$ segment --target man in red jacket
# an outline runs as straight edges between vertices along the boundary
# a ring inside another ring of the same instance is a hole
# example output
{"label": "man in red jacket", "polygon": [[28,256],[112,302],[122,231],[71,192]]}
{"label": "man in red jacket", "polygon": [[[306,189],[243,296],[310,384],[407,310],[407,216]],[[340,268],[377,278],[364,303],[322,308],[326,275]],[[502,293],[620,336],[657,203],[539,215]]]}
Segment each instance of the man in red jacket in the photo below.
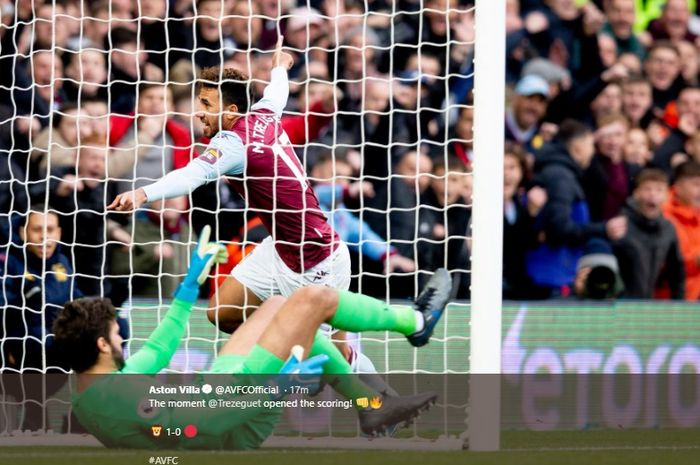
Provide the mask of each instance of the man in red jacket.
{"label": "man in red jacket", "polygon": [[[172,92],[165,84],[142,83],[139,88],[139,97],[137,105],[137,115],[112,115],[110,119],[110,131],[109,138],[110,146],[116,149],[110,158],[109,177],[132,179],[138,188],[148,182],[145,178],[157,179],[173,169],[178,169],[187,165],[191,159],[192,143],[190,132],[172,119],[167,117],[167,113],[172,107]],[[160,169],[161,173],[152,173]],[[161,158],[166,157],[165,164]],[[136,172],[132,171],[136,164]],[[150,178],[149,174],[157,174]]]}

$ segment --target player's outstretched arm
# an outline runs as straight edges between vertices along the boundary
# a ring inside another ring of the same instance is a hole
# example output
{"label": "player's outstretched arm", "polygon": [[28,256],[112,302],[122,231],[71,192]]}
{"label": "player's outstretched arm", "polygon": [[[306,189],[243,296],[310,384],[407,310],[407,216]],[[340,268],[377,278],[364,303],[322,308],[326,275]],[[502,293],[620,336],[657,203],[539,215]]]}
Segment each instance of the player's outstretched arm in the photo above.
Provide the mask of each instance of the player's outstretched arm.
{"label": "player's outstretched arm", "polygon": [[283,36],[279,36],[275,52],[273,56],[273,66],[270,83],[265,89],[261,100],[251,107],[252,112],[258,109],[272,109],[276,116],[281,116],[283,111],[286,106],[289,94],[289,83],[287,73],[294,63],[293,57],[289,53],[282,51]]}
{"label": "player's outstretched arm", "polygon": [[190,316],[192,307],[197,298],[200,285],[204,283],[214,263],[224,263],[227,259],[227,249],[220,244],[208,241],[212,230],[206,225],[201,234],[196,247],[192,254],[190,266],[187,275],[176,291],[174,300],[164,318],[145,343],[144,347],[128,359],[122,372],[129,373],[155,374],[167,366],[178,347],[186,329],[187,322]]}
{"label": "player's outstretched arm", "polygon": [[119,194],[107,208],[109,210],[128,212],[138,209],[146,203],[161,200],[177,197],[184,195],[188,195],[198,187],[212,179],[212,176],[207,167],[195,160],[184,167],[169,173],[159,180],[145,187]]}

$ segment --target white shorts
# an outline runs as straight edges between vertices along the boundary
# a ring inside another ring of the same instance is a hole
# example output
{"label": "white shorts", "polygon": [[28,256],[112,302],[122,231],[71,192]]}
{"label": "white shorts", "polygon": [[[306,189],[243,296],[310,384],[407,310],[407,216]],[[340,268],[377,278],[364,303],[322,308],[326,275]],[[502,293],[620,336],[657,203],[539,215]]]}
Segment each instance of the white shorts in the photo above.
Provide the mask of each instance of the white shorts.
{"label": "white shorts", "polygon": [[294,272],[285,264],[276,251],[272,238],[268,236],[242,261],[232,270],[231,275],[263,301],[274,295],[290,296],[295,290],[308,285],[323,285],[342,290],[349,290],[351,275],[351,264],[349,252],[346,244],[341,241],[338,248],[327,258],[313,267],[301,273]]}

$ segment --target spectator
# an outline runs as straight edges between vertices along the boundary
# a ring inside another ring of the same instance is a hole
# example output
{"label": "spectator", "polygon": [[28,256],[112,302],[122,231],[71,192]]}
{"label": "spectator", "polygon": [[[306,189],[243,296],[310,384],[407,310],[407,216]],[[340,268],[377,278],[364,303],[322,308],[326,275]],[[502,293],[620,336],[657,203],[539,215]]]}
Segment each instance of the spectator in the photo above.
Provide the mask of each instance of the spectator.
{"label": "spectator", "polygon": [[349,164],[342,158],[333,159],[328,153],[317,161],[311,173],[312,178],[317,181],[314,190],[318,196],[320,205],[332,226],[353,252],[359,252],[369,258],[382,264],[385,273],[402,272],[410,272],[416,270],[414,261],[401,255],[395,247],[391,247],[363,221],[347,208],[344,203],[345,198],[357,199],[361,197],[370,198],[374,195],[372,184],[364,181],[350,182],[353,172]]}
{"label": "spectator", "polygon": [[136,103],[136,95],[140,80],[154,82],[163,82],[163,70],[152,64],[146,62],[147,54],[140,49],[137,32],[121,27],[111,29],[108,39],[111,43],[110,57],[111,67],[111,74],[109,82],[109,92],[111,96],[111,112],[119,114],[129,114],[134,111]]}
{"label": "spectator", "polygon": [[110,145],[116,149],[108,161],[108,177],[122,180],[118,188],[119,191],[133,190],[163,176],[170,171],[185,166],[190,160],[192,142],[188,131],[173,120],[168,117],[173,105],[171,91],[166,85],[142,82],[139,87],[139,96],[136,117],[133,113],[129,116],[113,115],[111,119]]}
{"label": "spectator", "polygon": [[[100,48],[105,44],[105,40],[112,24],[114,9],[110,13],[111,8],[109,0],[97,0],[90,2],[86,17],[81,18],[83,27],[82,36],[74,37],[68,40],[68,45],[70,49],[76,51],[88,48]],[[153,2],[144,2],[143,9],[146,3],[155,3]]]}
{"label": "spectator", "polygon": [[663,207],[664,216],[674,225],[678,236],[681,252],[684,259],[686,281],[685,286],[685,300],[696,301],[700,299],[700,164],[695,161],[688,161],[678,166],[674,172],[674,181],[669,198]]}
{"label": "spectator", "polygon": [[610,83],[603,89],[591,103],[590,106],[593,126],[598,127],[598,121],[602,118],[607,117],[611,115],[620,113],[622,109],[622,93],[620,85],[616,83]]}
{"label": "spectator", "polygon": [[526,269],[526,256],[527,250],[536,246],[536,238],[535,221],[545,203],[547,198],[545,190],[537,186],[525,192],[524,187],[528,170],[525,152],[516,144],[507,141],[505,146],[504,159],[504,222],[503,255],[503,298],[514,300],[543,297],[539,295],[536,288],[529,278]]}
{"label": "spectator", "polygon": [[681,75],[686,85],[693,86],[698,86],[698,73],[700,69],[700,66],[697,47],[694,44],[686,41],[680,41],[677,45],[681,59]]}
{"label": "spectator", "polygon": [[16,156],[2,153],[0,157],[0,198],[0,267],[3,267],[5,261],[6,249],[14,240],[13,233],[15,230],[20,216],[26,213],[28,206],[28,199],[26,191],[27,181],[26,174],[22,168],[15,160]]}
{"label": "spectator", "polygon": [[[408,150],[399,160],[392,172],[395,176],[380,185],[379,189],[375,186],[375,196],[364,201],[364,219],[374,231],[387,241],[389,245],[397,250],[399,254],[416,262],[418,270],[423,268],[430,258],[425,257],[425,248],[415,246],[421,243],[421,238],[432,238],[432,216],[424,209],[419,208],[425,199],[424,194],[430,183],[430,176],[432,169],[432,162],[425,153]],[[407,297],[414,293],[413,279],[390,281],[392,297]],[[387,283],[383,280],[378,285],[385,288]],[[418,227],[418,235],[415,234]]]}
{"label": "spectator", "polygon": [[700,126],[700,88],[689,87],[682,90],[678,99],[677,106],[677,122],[674,128],[669,132],[661,145],[655,150],[652,162],[654,166],[664,170],[670,175],[672,168],[672,159],[673,155],[684,150],[685,144],[690,136],[694,134]]}
{"label": "spectator", "polygon": [[670,42],[666,41],[660,41],[653,44],[648,53],[647,58],[644,63],[644,70],[652,86],[653,92],[653,106],[658,110],[664,110],[667,104],[677,98],[679,93],[683,86],[683,82],[681,74],[680,54],[676,46]]}
{"label": "spectator", "polygon": [[[105,258],[105,243],[112,240],[125,244],[131,243],[131,236],[114,221],[106,217],[105,206],[105,198],[111,198],[116,194],[104,192],[108,187],[105,178],[105,167],[108,150],[104,136],[95,135],[83,141],[77,153],[76,165],[54,169],[48,185],[49,206],[59,213],[62,232],[62,242],[72,245],[70,252],[65,252],[75,260],[72,264],[78,276],[77,286],[87,295],[105,295],[104,278],[108,273]],[[33,199],[45,199],[47,195],[45,183],[34,185]]]}
{"label": "spectator", "polygon": [[468,244],[469,230],[471,216],[470,199],[463,198],[465,180],[471,176],[463,162],[455,157],[447,157],[447,162],[440,160],[436,161],[433,167],[430,188],[426,193],[425,203],[433,213],[433,223],[432,236],[434,240],[438,241],[432,248],[430,268],[435,269],[444,266],[455,276],[455,292],[458,298],[469,298],[470,292],[469,288],[470,252]]}
{"label": "spectator", "polygon": [[236,48],[240,50],[249,50],[257,47],[258,45],[262,29],[262,20],[260,16],[259,5],[256,3],[244,1],[238,1],[233,6],[231,14],[234,16],[229,20],[229,25],[232,37],[236,45]]}
{"label": "spectator", "polygon": [[[331,120],[335,105],[335,97],[336,93],[332,85],[325,81],[315,79],[311,79],[306,83],[301,85],[299,90],[298,105],[298,111],[303,114],[296,116],[286,115],[283,125],[290,138],[295,140],[295,144],[304,144],[317,138],[319,134],[327,125]],[[306,134],[307,131],[305,121],[309,122],[308,129],[309,135]],[[322,113],[321,118],[316,118],[315,113]]]}
{"label": "spectator", "polygon": [[[186,52],[193,49],[193,37],[190,26],[186,28],[184,20],[172,7],[168,10],[168,0],[150,0],[140,4],[141,24],[140,38],[142,42],[144,51],[148,52],[147,62],[157,67],[164,73],[175,66],[180,60],[190,61],[190,55]],[[243,29],[247,32],[248,29],[246,25]]]}
{"label": "spectator", "polygon": [[91,129],[93,134],[106,134],[110,129],[110,117],[107,102],[97,96],[92,97],[87,97],[82,100],[81,103],[82,108],[87,112]]}
{"label": "spectator", "polygon": [[32,49],[37,51],[42,50],[48,51],[65,48],[70,34],[70,28],[67,22],[66,10],[62,4],[57,2],[46,2],[36,7],[36,14],[34,26],[34,43]]}
{"label": "spectator", "polygon": [[602,118],[599,122],[599,128],[595,134],[597,151],[584,175],[584,188],[589,206],[591,220],[595,222],[606,221],[618,215],[631,191],[632,182],[634,177],[641,167],[626,162],[624,158],[624,151],[628,125],[627,120],[619,113]]}
{"label": "spectator", "polygon": [[688,4],[688,0],[667,0],[662,9],[661,17],[652,21],[647,28],[653,40],[669,40],[675,43],[683,41],[688,41],[694,43],[698,36],[689,31],[689,27],[690,14]]}
{"label": "spectator", "polygon": [[60,352],[54,350],[52,332],[53,321],[66,302],[83,296],[76,284],[72,267],[68,258],[61,252],[61,230],[56,212],[44,212],[42,207],[34,206],[28,213],[24,224],[18,228],[19,241],[11,246],[7,261],[7,274],[4,281],[4,292],[0,294],[0,299],[6,299],[0,306],[5,309],[3,317],[5,334],[4,354],[5,368],[12,368],[20,370],[33,369],[43,369],[43,352],[46,351],[46,366],[56,366],[68,369],[67,365],[60,360]]}
{"label": "spectator", "polygon": [[613,66],[616,62],[618,53],[616,43],[614,39],[608,35],[602,33],[598,35],[598,41],[599,57],[603,65],[607,68]]}
{"label": "spectator", "polygon": [[63,86],[67,99],[72,102],[77,102],[83,98],[98,96],[106,101],[108,97],[106,59],[105,53],[99,50],[90,48],[73,52],[66,52],[64,55],[66,81]]}
{"label": "spectator", "polygon": [[232,55],[236,47],[233,38],[227,35],[220,27],[220,21],[216,18],[222,18],[230,13],[225,9],[231,4],[220,0],[198,0],[196,3],[196,17],[194,22],[196,31],[194,43],[194,62],[197,67],[201,69],[213,66],[220,66],[222,60],[226,59]]}
{"label": "spectator", "polygon": [[624,297],[638,299],[650,299],[660,295],[677,299],[683,299],[685,295],[685,272],[675,228],[662,214],[662,207],[668,196],[668,177],[663,171],[656,169],[645,169],[638,175],[633,193],[623,208],[623,214],[627,218],[628,228],[627,234],[616,243],[614,249],[620,268],[620,273],[625,285]]}
{"label": "spectator", "polygon": [[650,141],[645,131],[639,128],[632,128],[627,131],[625,145],[623,151],[623,158],[625,163],[641,167],[645,167],[651,160],[652,154],[650,145]]}
{"label": "spectator", "polygon": [[[60,57],[49,51],[36,51],[27,62],[28,72],[31,76],[34,84],[35,100],[40,99],[42,104],[34,109],[34,114],[41,118],[48,118],[50,111],[56,110],[66,98],[62,91],[63,75],[63,65]],[[45,109],[46,113],[42,113]]]}
{"label": "spectator", "polygon": [[363,176],[370,176],[376,192],[386,191],[387,176],[391,173],[396,173],[390,169],[398,163],[398,159],[402,157],[401,151],[408,145],[414,144],[418,141],[419,127],[416,116],[418,109],[418,96],[417,81],[396,79],[393,83],[393,98],[381,112],[378,123],[373,132],[369,133],[365,132],[364,149],[364,157]]}
{"label": "spectator", "polygon": [[608,20],[602,30],[602,32],[609,35],[614,38],[617,48],[618,56],[628,52],[636,55],[639,59],[643,59],[646,53],[645,48],[637,37],[634,31],[634,26],[636,17],[635,10],[635,0],[609,0],[605,9]]}
{"label": "spectator", "polygon": [[381,45],[379,37],[373,29],[364,27],[358,26],[347,33],[340,48],[341,52],[338,63],[343,70],[344,80],[339,85],[345,97],[345,104],[348,111],[359,111],[362,102],[362,86],[366,79],[376,77],[379,73],[375,64],[375,49]]}
{"label": "spectator", "polygon": [[522,78],[516,86],[511,109],[507,111],[505,123],[506,139],[518,143],[531,152],[541,147],[542,139],[535,139],[540,129],[540,123],[547,110],[547,100],[549,96],[549,85],[544,79],[536,75],[530,75]]}
{"label": "spectator", "polygon": [[116,276],[110,294],[113,301],[121,301],[132,295],[155,298],[172,295],[180,282],[180,277],[187,273],[187,261],[190,254],[190,231],[183,211],[187,209],[187,197],[179,197],[153,203],[147,209],[136,212],[129,224],[123,228],[133,236],[130,243],[112,248],[110,274]]}
{"label": "spectator", "polygon": [[466,104],[460,108],[459,118],[454,126],[454,133],[450,138],[450,151],[462,161],[465,166],[470,166],[473,161],[473,116],[474,110],[472,104]]}
{"label": "spectator", "polygon": [[595,152],[593,135],[586,126],[578,122],[569,120],[562,123],[555,141],[544,148],[535,165],[535,181],[546,189],[548,199],[538,223],[541,239],[539,246],[527,255],[527,272],[536,285],[548,288],[551,295],[569,295],[576,272],[575,264],[582,255],[584,245],[589,239],[598,237],[616,240],[624,236],[626,229],[626,220],[621,217],[614,218],[605,223],[590,221],[589,209],[582,184],[584,170],[588,168]]}
{"label": "spectator", "polygon": [[93,134],[87,111],[80,109],[76,103],[66,103],[53,115],[53,127],[45,129],[36,136],[33,141],[33,150],[31,154],[31,162],[32,168],[30,172],[31,179],[36,180],[45,178],[48,169],[71,166],[75,165],[78,146]]}
{"label": "spectator", "polygon": [[646,130],[653,116],[651,111],[653,103],[652,88],[648,80],[640,76],[632,77],[622,82],[622,112],[627,118],[632,128],[639,127]]}
{"label": "spectator", "polygon": [[301,69],[307,65],[307,59],[323,61],[327,60],[323,47],[315,48],[320,44],[316,43],[320,40],[328,33],[326,21],[315,8],[303,6],[291,10],[286,24],[285,41],[289,46],[295,61],[293,66],[289,71],[290,80],[303,80],[304,78],[299,76]]}

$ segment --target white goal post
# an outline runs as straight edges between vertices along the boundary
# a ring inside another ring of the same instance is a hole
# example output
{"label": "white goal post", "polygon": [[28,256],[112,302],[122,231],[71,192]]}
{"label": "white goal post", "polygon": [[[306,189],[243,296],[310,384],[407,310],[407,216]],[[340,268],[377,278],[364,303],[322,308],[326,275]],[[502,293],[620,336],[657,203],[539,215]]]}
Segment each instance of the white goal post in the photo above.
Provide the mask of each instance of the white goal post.
{"label": "white goal post", "polygon": [[468,422],[469,449],[483,451],[500,449],[500,386],[501,354],[502,268],[503,202],[503,168],[505,89],[505,0],[476,0],[475,17],[474,153],[474,184],[472,208],[472,257],[470,381],[470,392]]}

